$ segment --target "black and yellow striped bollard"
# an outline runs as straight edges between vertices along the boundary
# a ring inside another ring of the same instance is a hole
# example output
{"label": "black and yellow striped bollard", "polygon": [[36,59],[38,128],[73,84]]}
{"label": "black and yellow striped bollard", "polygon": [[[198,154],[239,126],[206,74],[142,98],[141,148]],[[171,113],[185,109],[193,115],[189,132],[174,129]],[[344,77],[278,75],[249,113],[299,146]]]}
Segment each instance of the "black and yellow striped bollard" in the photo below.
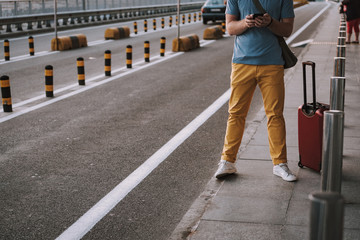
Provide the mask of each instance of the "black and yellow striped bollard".
{"label": "black and yellow striped bollard", "polygon": [[80,58],[77,58],[77,65],[78,77],[78,81],[79,85],[85,85],[85,72],[84,59],[82,57],[78,57]]}
{"label": "black and yellow striped bollard", "polygon": [[224,22],[222,22],[222,33],[225,34],[226,30],[226,23]]}
{"label": "black and yellow striped bollard", "polygon": [[147,20],[144,20],[144,32],[147,32],[148,29],[147,24]]}
{"label": "black and yellow striped bollard", "polygon": [[165,51],[166,39],[165,37],[161,37],[160,42],[160,56],[164,57],[165,55]]}
{"label": "black and yellow striped bollard", "polygon": [[190,12],[188,15],[188,23],[191,23],[191,19],[192,17]]}
{"label": "black and yellow striped bollard", "polygon": [[145,41],[144,44],[144,58],[145,62],[150,62],[150,43],[149,41]]}
{"label": "black and yellow striped bollard", "polygon": [[30,56],[34,56],[35,55],[34,44],[34,40],[32,36],[31,35],[28,39],[29,47],[29,52]]}
{"label": "black and yellow striped bollard", "polygon": [[0,83],[2,96],[2,100],[3,108],[4,112],[12,112],[12,104],[10,86],[10,81],[8,76],[4,75],[0,77]]}
{"label": "black and yellow striped bollard", "polygon": [[165,19],[163,17],[161,20],[161,28],[164,29],[165,25]]}
{"label": "black and yellow striped bollard", "polygon": [[169,18],[169,26],[171,29],[172,25],[173,17],[171,15]]}
{"label": "black and yellow striped bollard", "polygon": [[130,45],[129,44],[126,48],[126,62],[127,68],[132,68],[132,46]]}
{"label": "black and yellow striped bollard", "polygon": [[48,64],[45,68],[45,89],[46,97],[52,97],[54,96],[53,91],[53,66],[49,65]]}
{"label": "black and yellow striped bollard", "polygon": [[6,40],[8,39],[4,40],[4,55],[5,61],[10,61],[10,44],[8,40]]}
{"label": "black and yellow striped bollard", "polygon": [[134,22],[134,33],[137,34],[138,33],[137,22]]}
{"label": "black and yellow striped bollard", "polygon": [[198,14],[198,20],[201,21],[201,18],[202,16],[200,11]]}
{"label": "black and yellow striped bollard", "polygon": [[153,19],[153,29],[155,32],[156,28],[156,19]]}
{"label": "black and yellow striped bollard", "polygon": [[185,15],[182,15],[182,24],[185,24]]}
{"label": "black and yellow striped bollard", "polygon": [[179,20],[177,15],[176,18],[176,26],[179,25]]}
{"label": "black and yellow striped bollard", "polygon": [[197,15],[196,11],[193,15],[194,21],[195,23],[197,20]]}
{"label": "black and yellow striped bollard", "polygon": [[105,69],[104,67],[105,72],[105,76],[111,76],[111,52],[110,50],[106,50],[104,54],[105,64]]}

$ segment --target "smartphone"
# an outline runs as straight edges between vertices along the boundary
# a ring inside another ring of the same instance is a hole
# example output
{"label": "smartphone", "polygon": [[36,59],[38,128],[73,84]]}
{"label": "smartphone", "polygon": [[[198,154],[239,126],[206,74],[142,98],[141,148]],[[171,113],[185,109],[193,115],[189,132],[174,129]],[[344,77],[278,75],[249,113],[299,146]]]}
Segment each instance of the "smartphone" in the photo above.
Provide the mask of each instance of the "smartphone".
{"label": "smartphone", "polygon": [[260,16],[261,16],[265,15],[261,13],[255,13],[257,14],[253,14],[253,19],[255,19]]}

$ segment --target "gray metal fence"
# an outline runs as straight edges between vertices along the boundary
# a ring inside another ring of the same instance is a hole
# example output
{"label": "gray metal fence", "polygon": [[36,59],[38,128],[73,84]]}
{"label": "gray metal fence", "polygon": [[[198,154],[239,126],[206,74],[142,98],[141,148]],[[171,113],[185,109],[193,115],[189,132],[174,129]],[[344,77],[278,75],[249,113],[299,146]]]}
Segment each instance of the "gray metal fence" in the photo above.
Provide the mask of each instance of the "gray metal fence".
{"label": "gray metal fence", "polygon": [[[58,12],[80,11],[83,10],[98,10],[116,8],[124,8],[133,7],[148,6],[159,5],[172,4],[176,4],[178,0],[57,0],[57,4]],[[26,15],[33,14],[37,14],[54,12],[54,4],[55,0],[11,0],[7,1],[0,1],[0,17],[6,17]],[[181,3],[186,3],[199,2],[198,0],[181,0]]]}

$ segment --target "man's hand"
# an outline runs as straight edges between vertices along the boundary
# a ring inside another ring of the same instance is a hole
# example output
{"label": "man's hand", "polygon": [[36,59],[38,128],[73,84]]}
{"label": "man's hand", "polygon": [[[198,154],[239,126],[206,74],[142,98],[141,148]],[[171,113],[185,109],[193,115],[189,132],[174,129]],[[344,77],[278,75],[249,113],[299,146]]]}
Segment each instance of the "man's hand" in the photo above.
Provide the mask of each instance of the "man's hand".
{"label": "man's hand", "polygon": [[[255,25],[255,27],[261,28],[268,27],[270,25],[271,21],[271,16],[267,13],[266,13],[262,16],[256,17],[254,21]],[[253,16],[252,14],[251,16]]]}
{"label": "man's hand", "polygon": [[256,26],[256,21],[253,17],[253,14],[249,14],[251,15],[247,15],[245,19],[245,23],[247,28],[251,28]]}

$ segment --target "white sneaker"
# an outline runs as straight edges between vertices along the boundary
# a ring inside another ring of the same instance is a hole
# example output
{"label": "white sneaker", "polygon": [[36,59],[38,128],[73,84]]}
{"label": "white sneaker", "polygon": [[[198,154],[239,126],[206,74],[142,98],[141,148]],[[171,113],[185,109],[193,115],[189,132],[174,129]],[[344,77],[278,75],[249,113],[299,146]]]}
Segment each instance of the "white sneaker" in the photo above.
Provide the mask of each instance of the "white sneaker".
{"label": "white sneaker", "polygon": [[232,174],[236,172],[237,172],[237,170],[234,163],[224,160],[220,160],[218,169],[215,174],[216,179],[217,178],[221,178],[227,175]]}
{"label": "white sneaker", "polygon": [[292,181],[296,181],[297,179],[295,175],[290,171],[286,163],[280,163],[282,164],[275,165],[273,168],[273,174],[282,178],[283,180],[291,182]]}

